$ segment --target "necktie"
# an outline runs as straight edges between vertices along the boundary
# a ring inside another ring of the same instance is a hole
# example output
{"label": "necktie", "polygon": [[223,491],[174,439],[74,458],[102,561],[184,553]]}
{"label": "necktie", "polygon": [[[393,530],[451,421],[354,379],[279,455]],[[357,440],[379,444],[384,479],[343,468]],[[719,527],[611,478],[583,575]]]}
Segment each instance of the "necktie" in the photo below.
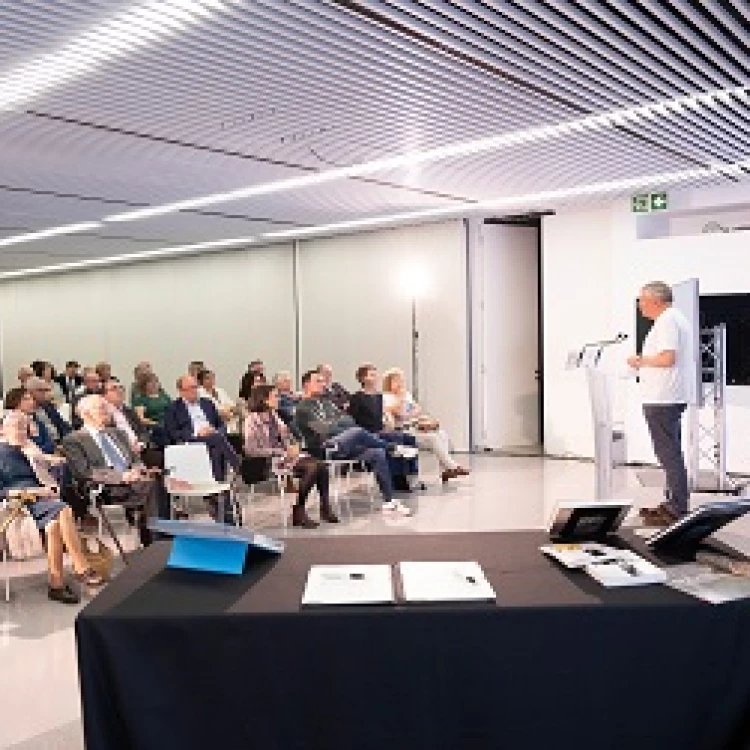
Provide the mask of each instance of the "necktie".
{"label": "necktie", "polygon": [[114,442],[105,432],[100,433],[101,446],[103,454],[113,469],[119,472],[123,472],[128,468],[128,464],[115,446]]}

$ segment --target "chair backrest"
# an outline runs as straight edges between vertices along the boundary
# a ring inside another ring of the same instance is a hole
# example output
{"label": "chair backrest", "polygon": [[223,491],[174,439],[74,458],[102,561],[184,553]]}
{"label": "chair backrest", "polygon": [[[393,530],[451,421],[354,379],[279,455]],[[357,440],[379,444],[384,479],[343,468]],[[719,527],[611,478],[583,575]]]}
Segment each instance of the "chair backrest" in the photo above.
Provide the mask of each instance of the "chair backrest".
{"label": "chair backrest", "polygon": [[165,470],[169,479],[176,479],[192,483],[202,484],[215,482],[211,466],[207,446],[201,443],[185,443],[187,444],[170,445],[165,447],[164,462]]}

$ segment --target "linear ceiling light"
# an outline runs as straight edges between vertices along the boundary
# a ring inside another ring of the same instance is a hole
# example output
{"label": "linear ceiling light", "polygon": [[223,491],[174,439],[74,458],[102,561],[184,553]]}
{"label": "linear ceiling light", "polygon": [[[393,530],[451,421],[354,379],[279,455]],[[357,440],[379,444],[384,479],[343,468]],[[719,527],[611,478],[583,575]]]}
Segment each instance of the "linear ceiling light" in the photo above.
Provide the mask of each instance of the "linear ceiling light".
{"label": "linear ceiling light", "polygon": [[84,222],[80,223],[55,227],[42,230],[21,235],[15,235],[0,240],[0,247],[9,246],[37,240],[55,236],[88,231],[101,228],[102,224],[98,222]]}
{"label": "linear ceiling light", "polygon": [[6,280],[43,274],[113,265],[126,262],[147,260],[157,258],[199,252],[203,250],[223,248],[240,245],[248,245],[256,241],[255,238],[237,238],[211,241],[182,246],[168,247],[126,254],[90,259],[15,271],[0,273],[0,280]]}
{"label": "linear ceiling light", "polygon": [[616,126],[626,122],[657,117],[679,116],[685,107],[701,108],[727,97],[745,95],[747,84],[728,89],[718,89],[708,92],[689,95],[635,107],[623,108],[555,124],[515,131],[499,135],[462,142],[427,150],[409,152],[376,160],[233,190],[116,214],[103,218],[107,222],[120,222],[144,219],[183,210],[194,209],[229,201],[303,188],[350,177],[359,176],[467,155],[496,150],[522,144],[543,141],[580,132],[588,132]]}
{"label": "linear ceiling light", "polygon": [[579,196],[604,194],[629,189],[638,189],[653,185],[667,185],[727,173],[736,174],[750,167],[750,158],[743,161],[726,164],[715,164],[710,167],[647,175],[615,181],[602,182],[579,186],[487,200],[464,206],[448,206],[352,220],[292,230],[283,230],[265,233],[261,237],[271,239],[287,239],[361,229],[420,220],[461,215],[478,212],[512,208],[521,208],[530,204],[542,204]]}
{"label": "linear ceiling light", "polygon": [[212,17],[215,10],[227,9],[225,0],[151,0],[122,11],[101,22],[75,37],[58,49],[33,58],[0,76],[0,110],[20,108],[39,95],[93,71],[100,65],[124,56],[139,48],[158,42]]}

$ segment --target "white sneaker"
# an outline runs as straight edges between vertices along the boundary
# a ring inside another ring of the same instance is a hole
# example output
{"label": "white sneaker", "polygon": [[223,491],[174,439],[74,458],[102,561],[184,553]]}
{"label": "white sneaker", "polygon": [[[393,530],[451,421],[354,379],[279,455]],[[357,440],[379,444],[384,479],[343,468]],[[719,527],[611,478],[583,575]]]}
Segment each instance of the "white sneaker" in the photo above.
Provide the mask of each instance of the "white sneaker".
{"label": "white sneaker", "polygon": [[412,459],[418,456],[419,450],[414,447],[397,444],[393,451],[393,455],[407,459]]}
{"label": "white sneaker", "polygon": [[389,502],[383,502],[382,509],[385,512],[389,512],[396,513],[403,516],[409,516],[412,514],[412,510],[398,500],[393,500]]}

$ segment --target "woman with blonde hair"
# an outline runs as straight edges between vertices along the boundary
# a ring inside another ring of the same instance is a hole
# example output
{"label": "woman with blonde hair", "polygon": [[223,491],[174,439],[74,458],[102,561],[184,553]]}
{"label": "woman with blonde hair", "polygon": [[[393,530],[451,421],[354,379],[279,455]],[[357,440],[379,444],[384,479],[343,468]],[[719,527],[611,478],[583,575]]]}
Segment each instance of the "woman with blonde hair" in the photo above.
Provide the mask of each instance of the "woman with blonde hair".
{"label": "woman with blonde hair", "polygon": [[449,479],[469,475],[469,470],[459,465],[450,455],[450,440],[446,432],[440,428],[436,420],[424,413],[407,388],[403,371],[397,368],[391,368],[383,374],[382,384],[384,412],[387,420],[396,428],[410,431],[415,437],[417,447],[421,450],[434,453],[440,466],[442,483],[446,483]]}
{"label": "woman with blonde hair", "polygon": [[3,422],[3,440],[0,444],[0,497],[11,500],[23,493],[33,496],[34,500],[24,506],[31,515],[39,531],[44,530],[46,536],[49,577],[48,595],[51,600],[66,603],[78,603],[80,595],[64,580],[63,567],[63,556],[66,548],[71,558],[75,578],[87,586],[100,586],[104,579],[90,568],[82,551],[81,543],[70,506],[59,500],[59,487],[49,468],[61,459],[43,454],[29,439],[29,417],[18,410],[8,414]]}

